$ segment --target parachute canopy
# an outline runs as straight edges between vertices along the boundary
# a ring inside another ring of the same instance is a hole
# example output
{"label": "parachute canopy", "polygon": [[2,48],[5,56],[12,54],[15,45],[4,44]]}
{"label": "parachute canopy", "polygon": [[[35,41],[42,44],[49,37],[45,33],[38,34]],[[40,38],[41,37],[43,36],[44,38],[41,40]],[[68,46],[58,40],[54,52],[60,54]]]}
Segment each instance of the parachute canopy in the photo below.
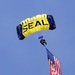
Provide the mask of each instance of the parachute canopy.
{"label": "parachute canopy", "polygon": [[35,32],[37,32],[43,30],[52,30],[56,28],[55,22],[53,16],[51,15],[43,14],[39,14],[41,15],[37,15],[30,18],[28,18],[20,22],[20,24],[16,27],[17,31],[18,38],[21,40],[22,40],[31,34]]}

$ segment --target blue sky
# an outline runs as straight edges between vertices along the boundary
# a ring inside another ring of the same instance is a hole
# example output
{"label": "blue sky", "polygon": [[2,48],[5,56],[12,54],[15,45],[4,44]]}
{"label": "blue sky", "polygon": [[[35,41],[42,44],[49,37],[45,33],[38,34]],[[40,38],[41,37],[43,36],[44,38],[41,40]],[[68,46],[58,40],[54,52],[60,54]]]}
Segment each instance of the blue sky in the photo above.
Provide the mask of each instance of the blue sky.
{"label": "blue sky", "polygon": [[[62,69],[62,75],[74,75],[75,67],[75,32],[75,1],[73,0],[67,0],[69,1],[61,0],[0,0],[0,75],[49,75],[49,69],[50,67],[47,58],[46,52],[44,47],[40,44],[38,38],[37,40],[37,35],[41,35],[39,34],[42,33],[48,44],[47,47],[56,57],[60,60]],[[33,34],[26,38],[22,41],[19,40],[16,33],[16,27],[19,23],[21,21],[26,18],[31,17],[38,14],[42,14],[43,13],[49,14],[53,15],[54,18],[56,23],[57,28],[53,31],[41,31],[43,32]]]}

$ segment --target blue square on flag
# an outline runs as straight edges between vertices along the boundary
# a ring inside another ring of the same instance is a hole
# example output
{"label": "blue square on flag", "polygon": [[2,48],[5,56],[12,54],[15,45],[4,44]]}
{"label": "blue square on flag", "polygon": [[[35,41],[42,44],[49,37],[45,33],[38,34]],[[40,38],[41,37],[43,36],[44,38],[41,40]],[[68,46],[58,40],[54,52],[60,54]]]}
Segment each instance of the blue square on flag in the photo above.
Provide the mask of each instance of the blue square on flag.
{"label": "blue square on flag", "polygon": [[47,55],[48,59],[49,59],[55,64],[54,60],[54,56],[46,47]]}

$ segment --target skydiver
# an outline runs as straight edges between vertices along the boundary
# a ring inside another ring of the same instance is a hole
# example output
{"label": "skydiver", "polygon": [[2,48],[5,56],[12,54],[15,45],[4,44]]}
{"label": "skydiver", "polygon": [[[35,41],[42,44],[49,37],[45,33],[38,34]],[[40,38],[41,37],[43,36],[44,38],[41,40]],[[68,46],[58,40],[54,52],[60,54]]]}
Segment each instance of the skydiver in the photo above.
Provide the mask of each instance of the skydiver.
{"label": "skydiver", "polygon": [[47,43],[45,39],[43,37],[40,41],[40,42],[43,46],[47,45]]}

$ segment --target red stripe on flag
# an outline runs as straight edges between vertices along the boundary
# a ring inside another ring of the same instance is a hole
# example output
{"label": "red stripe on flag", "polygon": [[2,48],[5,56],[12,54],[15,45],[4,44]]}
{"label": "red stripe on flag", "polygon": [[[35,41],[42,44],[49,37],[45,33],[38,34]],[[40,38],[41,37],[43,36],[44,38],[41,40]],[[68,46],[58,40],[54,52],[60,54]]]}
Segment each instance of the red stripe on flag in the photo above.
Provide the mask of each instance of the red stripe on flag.
{"label": "red stripe on flag", "polygon": [[55,62],[54,64],[51,60],[50,63],[50,75],[63,75],[61,74],[61,70],[60,61],[56,58],[54,56],[54,60]]}

